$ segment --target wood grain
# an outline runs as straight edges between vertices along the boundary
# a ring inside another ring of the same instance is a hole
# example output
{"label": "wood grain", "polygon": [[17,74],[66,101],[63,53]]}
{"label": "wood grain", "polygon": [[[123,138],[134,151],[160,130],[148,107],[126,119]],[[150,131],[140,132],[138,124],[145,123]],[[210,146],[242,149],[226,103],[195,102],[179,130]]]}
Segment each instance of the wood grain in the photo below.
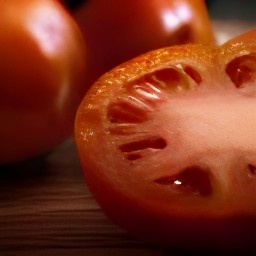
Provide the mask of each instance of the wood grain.
{"label": "wood grain", "polygon": [[73,140],[70,140],[45,157],[29,161],[21,165],[13,166],[0,166],[0,256],[106,256],[168,256],[197,254],[202,255],[223,255],[219,252],[193,252],[182,249],[174,249],[158,248],[134,239],[128,234],[115,225],[106,217],[86,186],[82,173]]}
{"label": "wood grain", "polygon": [[32,160],[22,165],[14,166],[0,166],[0,255],[82,255],[132,255],[167,255],[165,250],[151,247],[133,239],[125,232],[111,222],[103,213],[100,207],[95,201],[85,185],[73,140],[70,140],[45,157],[40,159]]}

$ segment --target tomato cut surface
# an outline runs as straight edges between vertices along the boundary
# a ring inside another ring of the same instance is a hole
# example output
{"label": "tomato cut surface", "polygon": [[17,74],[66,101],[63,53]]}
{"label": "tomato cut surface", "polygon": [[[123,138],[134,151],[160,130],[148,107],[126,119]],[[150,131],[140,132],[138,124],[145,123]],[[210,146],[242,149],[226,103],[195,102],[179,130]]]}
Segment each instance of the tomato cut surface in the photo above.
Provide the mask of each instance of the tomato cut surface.
{"label": "tomato cut surface", "polygon": [[255,242],[256,212],[255,190],[256,186],[255,166],[256,158],[256,127],[255,74],[256,30],[236,38],[220,46],[182,45],[153,51],[120,65],[97,81],[85,97],[77,113],[75,132],[78,151],[87,184],[107,215],[116,223],[138,237],[155,243],[178,247],[217,248],[252,248]]}

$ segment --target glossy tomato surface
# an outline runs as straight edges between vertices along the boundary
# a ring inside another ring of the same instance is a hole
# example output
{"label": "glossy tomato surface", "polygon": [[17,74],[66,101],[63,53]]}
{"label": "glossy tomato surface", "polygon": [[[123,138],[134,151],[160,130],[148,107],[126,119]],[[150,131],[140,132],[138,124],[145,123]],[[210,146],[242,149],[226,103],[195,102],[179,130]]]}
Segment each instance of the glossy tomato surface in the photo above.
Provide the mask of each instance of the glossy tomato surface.
{"label": "glossy tomato surface", "polygon": [[84,74],[86,65],[84,40],[74,20],[58,1],[46,0],[28,0],[24,1],[16,0],[9,1],[1,0],[0,5],[1,18],[0,27],[0,116],[1,123],[0,128],[0,164],[6,164],[24,160],[45,152],[67,139],[72,133],[75,113],[85,91],[84,84]]}
{"label": "glossy tomato surface", "polygon": [[65,1],[71,7],[76,5],[72,12],[81,29],[88,44],[88,59],[90,71],[89,81],[92,82],[104,73],[119,64],[138,55],[157,48],[184,43],[210,43],[214,42],[214,36],[204,0],[131,0],[127,1],[113,0],[95,0],[79,1],[80,3],[72,1]]}
{"label": "glossy tomato surface", "polygon": [[175,46],[153,51],[120,65],[99,79],[90,90],[79,108],[76,119],[76,143],[87,184],[107,215],[116,223],[134,235],[147,241],[170,246],[190,248],[251,248],[255,245],[256,209],[255,189],[256,185],[256,67],[256,29],[254,31],[233,39],[221,46],[209,46],[195,45]]}

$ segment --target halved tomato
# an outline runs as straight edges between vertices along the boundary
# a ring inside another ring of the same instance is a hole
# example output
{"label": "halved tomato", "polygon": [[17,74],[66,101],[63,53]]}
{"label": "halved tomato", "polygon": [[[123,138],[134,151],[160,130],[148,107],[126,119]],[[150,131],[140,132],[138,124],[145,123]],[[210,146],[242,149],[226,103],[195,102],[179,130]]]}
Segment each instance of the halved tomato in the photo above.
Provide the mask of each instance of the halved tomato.
{"label": "halved tomato", "polygon": [[119,66],[99,79],[90,90],[84,99],[77,113],[75,134],[78,151],[87,184],[107,215],[116,223],[137,237],[159,244],[187,248],[254,248],[255,241],[256,209],[255,189],[256,185],[256,100],[256,30],[236,38],[221,46],[183,45],[153,51],[134,59]]}

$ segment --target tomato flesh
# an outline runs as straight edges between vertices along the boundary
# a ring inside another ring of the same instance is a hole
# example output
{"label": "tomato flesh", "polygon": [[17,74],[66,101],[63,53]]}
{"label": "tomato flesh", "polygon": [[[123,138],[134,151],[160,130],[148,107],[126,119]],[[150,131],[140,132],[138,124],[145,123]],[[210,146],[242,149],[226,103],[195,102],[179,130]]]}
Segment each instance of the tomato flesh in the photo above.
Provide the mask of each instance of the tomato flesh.
{"label": "tomato flesh", "polygon": [[255,30],[244,36],[236,38],[221,46],[186,45],[167,48],[153,51],[120,65],[99,79],[90,90],[84,99],[77,113],[75,134],[77,146],[87,184],[107,215],[116,223],[138,237],[154,243],[170,246],[193,248],[253,248],[255,241],[256,207],[254,194],[256,183],[255,170],[256,166],[255,99],[256,93],[254,56],[256,52],[256,34]]}

